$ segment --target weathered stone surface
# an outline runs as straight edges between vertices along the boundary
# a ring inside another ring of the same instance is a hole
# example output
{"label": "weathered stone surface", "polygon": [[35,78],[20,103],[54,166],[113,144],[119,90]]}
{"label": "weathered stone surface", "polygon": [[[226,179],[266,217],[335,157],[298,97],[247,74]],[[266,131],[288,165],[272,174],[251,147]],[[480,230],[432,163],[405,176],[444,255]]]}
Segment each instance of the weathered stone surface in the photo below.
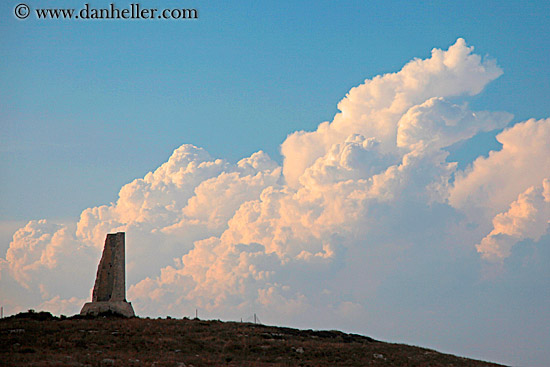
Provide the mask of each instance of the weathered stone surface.
{"label": "weathered stone surface", "polygon": [[111,312],[122,315],[126,317],[131,317],[135,316],[131,303],[124,301],[111,301],[109,302],[90,302],[85,304],[82,309],[81,312],[82,315],[91,315],[96,316],[101,313],[107,312]]}
{"label": "weathered stone surface", "polygon": [[115,234],[108,234],[106,240],[101,260],[98,268],[96,280],[93,292],[92,302],[125,301],[125,233],[120,232]]}
{"label": "weathered stone surface", "polygon": [[125,232],[119,232],[115,234],[108,234],[106,239],[102,257],[99,264],[91,302],[85,304],[81,311],[81,315],[96,315],[100,313],[110,311],[123,315],[127,317],[135,316],[131,303],[127,302],[125,298]]}

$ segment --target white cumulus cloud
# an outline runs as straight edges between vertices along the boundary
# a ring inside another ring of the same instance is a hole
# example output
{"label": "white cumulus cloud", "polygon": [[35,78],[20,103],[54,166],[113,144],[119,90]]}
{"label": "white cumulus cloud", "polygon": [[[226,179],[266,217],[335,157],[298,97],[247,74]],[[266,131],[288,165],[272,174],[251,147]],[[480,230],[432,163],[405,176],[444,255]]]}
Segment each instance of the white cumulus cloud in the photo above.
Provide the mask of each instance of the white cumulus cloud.
{"label": "white cumulus cloud", "polygon": [[512,247],[518,242],[527,238],[537,241],[547,232],[550,225],[550,179],[545,178],[540,186],[528,188],[525,192],[521,193],[515,201],[511,203],[508,211],[498,214],[493,220],[493,229],[476,247],[483,257],[489,260],[496,261],[504,259],[510,255]]}
{"label": "white cumulus cloud", "polygon": [[491,151],[488,157],[479,157],[464,171],[458,172],[453,187],[450,192],[449,200],[451,205],[465,212],[477,220],[491,218],[507,209],[510,204],[523,192],[530,187],[540,185],[543,179],[548,177],[550,170],[550,119],[535,120],[531,119],[504,130],[495,137],[502,145],[502,149],[498,151]]}
{"label": "white cumulus cloud", "polygon": [[480,92],[486,84],[500,76],[502,71],[493,60],[483,60],[480,56],[473,53],[473,47],[468,47],[463,39],[459,38],[448,50],[433,49],[430,58],[424,60],[416,59],[405,65],[401,71],[377,76],[350,90],[347,95],[337,106],[340,111],[331,122],[324,122],[313,132],[298,131],[290,135],[281,146],[282,153],[284,157],[284,174],[289,185],[295,186],[304,170],[320,157],[326,154],[335,143],[343,142],[352,134],[360,134],[368,138],[375,136],[380,143],[382,151],[392,153],[396,152],[396,141],[398,122],[405,112],[415,105],[421,104],[433,97],[449,97],[463,95],[474,95]]}

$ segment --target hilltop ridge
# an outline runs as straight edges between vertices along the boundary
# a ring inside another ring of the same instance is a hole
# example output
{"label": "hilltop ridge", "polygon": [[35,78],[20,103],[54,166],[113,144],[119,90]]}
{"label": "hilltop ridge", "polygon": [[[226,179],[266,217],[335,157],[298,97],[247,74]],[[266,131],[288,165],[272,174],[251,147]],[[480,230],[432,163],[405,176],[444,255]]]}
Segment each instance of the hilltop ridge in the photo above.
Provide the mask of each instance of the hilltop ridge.
{"label": "hilltop ridge", "polygon": [[46,312],[28,312],[0,320],[0,365],[15,366],[180,366],[361,366],[501,366],[497,364],[459,357],[419,347],[378,341],[366,336],[326,330],[305,330],[248,323],[177,319],[124,318],[103,316],[95,318],[78,316],[57,318]]}

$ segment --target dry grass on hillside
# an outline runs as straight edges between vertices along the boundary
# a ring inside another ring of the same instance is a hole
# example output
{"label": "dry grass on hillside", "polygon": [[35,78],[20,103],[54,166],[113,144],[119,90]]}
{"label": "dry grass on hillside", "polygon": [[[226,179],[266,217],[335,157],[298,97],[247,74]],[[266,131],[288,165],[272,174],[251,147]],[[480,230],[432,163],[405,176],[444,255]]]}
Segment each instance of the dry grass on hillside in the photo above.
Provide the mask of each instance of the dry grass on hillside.
{"label": "dry grass on hillside", "polygon": [[113,317],[85,318],[54,318],[48,313],[27,313],[0,320],[0,365],[9,366],[197,366],[389,366],[499,366],[494,364],[444,354],[431,350],[399,344],[379,342],[367,337],[335,331],[323,331],[301,330],[244,323],[179,319],[125,319]]}

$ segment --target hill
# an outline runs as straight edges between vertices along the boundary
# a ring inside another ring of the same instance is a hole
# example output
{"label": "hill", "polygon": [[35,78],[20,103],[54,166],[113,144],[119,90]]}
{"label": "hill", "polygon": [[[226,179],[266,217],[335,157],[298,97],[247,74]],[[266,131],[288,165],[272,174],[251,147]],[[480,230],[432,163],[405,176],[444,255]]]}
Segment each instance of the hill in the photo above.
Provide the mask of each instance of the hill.
{"label": "hill", "polygon": [[177,319],[120,318],[104,316],[96,318],[66,317],[57,318],[46,312],[28,312],[0,320],[0,365],[7,366],[188,366],[402,366],[500,366],[496,364],[459,357],[413,346],[381,342],[365,336],[334,331],[303,330],[246,323]]}

